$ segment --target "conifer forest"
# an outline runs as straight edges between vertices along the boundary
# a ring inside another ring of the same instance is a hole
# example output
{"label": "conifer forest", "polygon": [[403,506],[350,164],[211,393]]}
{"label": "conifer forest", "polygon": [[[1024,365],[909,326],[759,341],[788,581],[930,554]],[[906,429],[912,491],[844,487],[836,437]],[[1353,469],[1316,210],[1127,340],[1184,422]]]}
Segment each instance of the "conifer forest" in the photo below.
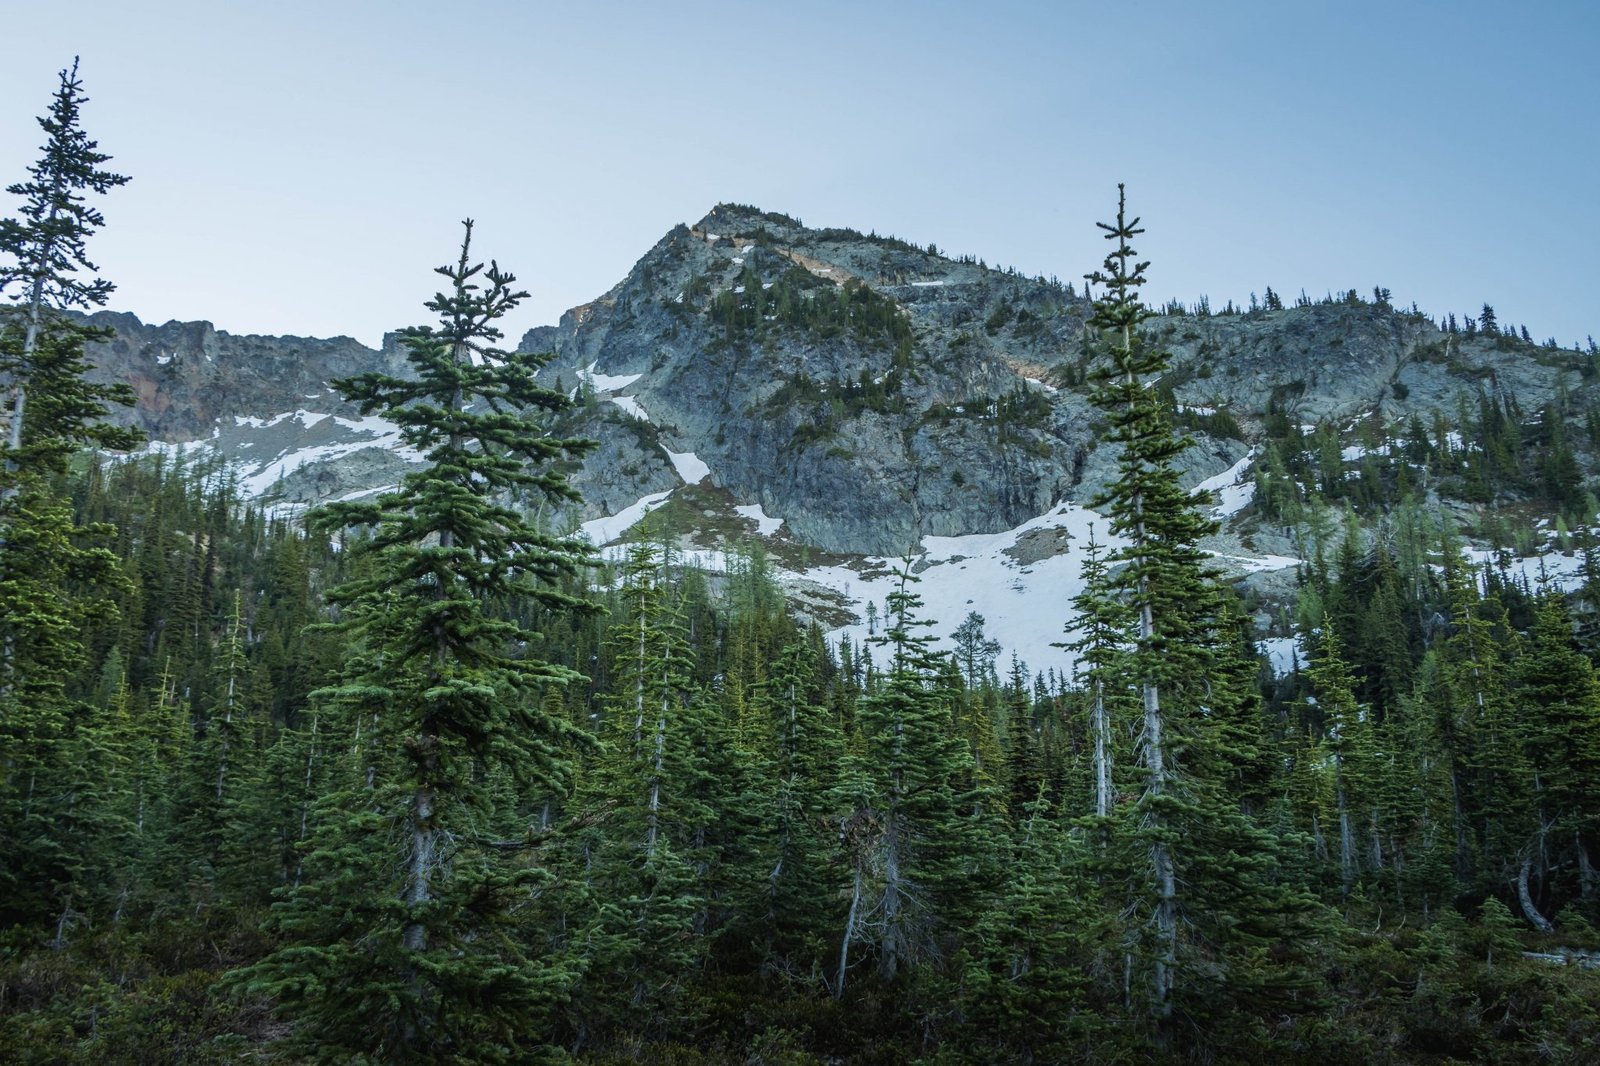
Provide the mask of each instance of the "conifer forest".
{"label": "conifer forest", "polygon": [[[93,237],[124,178],[83,128],[75,66],[40,120],[46,147],[10,194],[0,233],[0,369],[6,427],[0,515],[0,1061],[20,1063],[1139,1063],[1144,1062],[1577,1063],[1600,1062],[1600,546],[1587,539],[1594,501],[1560,435],[1585,433],[1583,410],[1517,413],[1546,426],[1543,448],[1503,443],[1508,421],[1489,410],[1451,428],[1500,432],[1498,462],[1438,474],[1522,481],[1565,511],[1585,579],[1569,589],[1530,583],[1466,556],[1458,530],[1413,481],[1377,476],[1361,508],[1383,531],[1351,519],[1299,566],[1292,614],[1304,659],[1277,673],[1258,650],[1251,603],[1199,546],[1217,522],[1178,467],[1193,418],[1173,405],[1159,311],[1146,306],[1137,212],[1108,195],[1082,385],[1117,448],[1116,475],[1094,503],[1109,539],[1086,547],[1072,625],[1049,638],[1073,653],[1074,670],[1032,669],[986,634],[983,616],[932,618],[908,562],[865,642],[842,639],[788,597],[760,543],[730,546],[725,570],[694,566],[669,530],[647,520],[605,557],[557,513],[578,496],[567,473],[595,444],[570,428],[575,397],[499,331],[525,294],[470,221],[439,257],[435,295],[401,337],[409,373],[362,372],[334,383],[351,405],[392,422],[425,460],[388,490],[285,515],[256,505],[224,463],[149,450],[115,417],[133,391],[92,381],[86,354],[113,286],[92,263]],[[1309,508],[1352,514],[1358,479],[1317,478],[1315,437],[1280,416],[1257,482],[1255,508],[1290,526]],[[900,374],[916,373],[915,339],[887,299],[862,297],[823,323],[883,336]],[[747,318],[728,295],[711,307],[726,330],[782,329],[812,306],[779,286]],[[1423,426],[1384,471],[1451,464]],[[953,652],[930,635],[958,627]]]}

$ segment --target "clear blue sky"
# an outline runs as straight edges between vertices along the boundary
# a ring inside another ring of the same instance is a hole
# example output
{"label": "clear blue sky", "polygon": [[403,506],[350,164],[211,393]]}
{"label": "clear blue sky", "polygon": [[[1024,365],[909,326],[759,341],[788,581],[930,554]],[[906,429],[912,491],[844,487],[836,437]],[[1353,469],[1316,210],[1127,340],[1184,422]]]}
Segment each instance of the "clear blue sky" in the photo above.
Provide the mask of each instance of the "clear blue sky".
{"label": "clear blue sky", "polygon": [[9,6],[0,87],[0,183],[18,180],[34,157],[56,71],[79,53],[89,96],[84,125],[134,181],[105,199],[108,224],[91,249],[118,290],[112,305],[150,320],[206,318],[233,332],[348,334],[374,344],[384,330],[424,321],[432,267],[452,258],[460,217],[478,219],[479,250],[515,272],[534,296],[509,326],[514,334],[606,291],[673,223],[696,220],[718,200],[754,203],[820,225],[852,225],[1070,280],[1099,264],[1095,222],[1111,214],[1118,180],[1150,230],[1140,251],[1153,261],[1148,299],[1245,300],[1269,284],[1286,296],[1381,284],[1433,314],[1494,304],[1501,318],[1570,344],[1600,330],[1600,2],[1139,2],[705,3],[279,0],[269,3],[77,0]]}

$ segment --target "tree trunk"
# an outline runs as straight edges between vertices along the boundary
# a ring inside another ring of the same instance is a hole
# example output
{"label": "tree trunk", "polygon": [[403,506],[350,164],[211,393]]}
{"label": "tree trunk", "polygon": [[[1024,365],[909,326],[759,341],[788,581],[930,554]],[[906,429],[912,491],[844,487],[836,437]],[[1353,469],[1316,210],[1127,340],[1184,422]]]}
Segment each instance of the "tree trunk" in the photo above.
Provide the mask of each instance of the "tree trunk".
{"label": "tree trunk", "polygon": [[1336,756],[1335,766],[1336,784],[1336,799],[1340,833],[1340,857],[1342,888],[1342,896],[1347,898],[1352,890],[1355,874],[1355,846],[1342,769],[1342,760]]}
{"label": "tree trunk", "polygon": [[884,838],[885,852],[884,888],[882,906],[884,926],[883,951],[880,968],[884,981],[892,981],[897,973],[904,937],[902,917],[902,887],[898,831],[895,817],[891,814],[887,819]]}
{"label": "tree trunk", "polygon": [[[42,274],[33,280],[28,303],[28,320],[25,332],[21,364],[13,391],[11,419],[8,436],[8,446],[13,453],[21,448],[26,404],[26,377],[36,351],[42,324],[44,278]],[[54,240],[40,251],[40,263],[46,262],[54,250]],[[8,486],[4,491],[4,498],[8,499],[17,493],[15,486]],[[51,206],[47,222],[53,223],[57,216],[57,207]],[[15,470],[15,460],[7,458],[7,470]]]}
{"label": "tree trunk", "polygon": [[[413,824],[411,838],[412,852],[408,872],[404,900],[413,912],[431,899],[431,882],[437,842],[437,832],[433,822],[435,797],[431,786],[424,784],[415,791],[413,798]],[[404,928],[402,944],[409,951],[420,952],[427,948],[427,929],[421,922],[413,919]]]}
{"label": "tree trunk", "polygon": [[1553,926],[1536,908],[1529,887],[1529,881],[1533,861],[1531,856],[1524,858],[1521,865],[1517,881],[1518,896],[1524,915],[1532,925],[1542,933],[1548,934],[1553,932]]}
{"label": "tree trunk", "polygon": [[1096,789],[1096,814],[1103,818],[1109,815],[1112,799],[1111,751],[1109,741],[1109,730],[1101,681],[1097,677],[1094,681],[1094,694],[1092,728],[1094,732]]}
{"label": "tree trunk", "polygon": [[667,708],[667,699],[663,698],[661,713],[657,721],[654,739],[653,771],[650,781],[647,805],[647,827],[645,849],[647,859],[653,857],[657,843],[659,827],[660,793],[664,762],[665,727]]}
{"label": "tree trunk", "polygon": [[1583,842],[1581,832],[1575,831],[1574,836],[1579,872],[1581,898],[1586,901],[1594,900],[1600,879],[1595,868],[1592,864],[1586,847]]}
{"label": "tree trunk", "polygon": [[852,896],[843,936],[833,992],[835,1000],[841,999],[844,994],[849,948],[854,938],[859,909],[863,893],[863,869],[858,861],[855,865]]}

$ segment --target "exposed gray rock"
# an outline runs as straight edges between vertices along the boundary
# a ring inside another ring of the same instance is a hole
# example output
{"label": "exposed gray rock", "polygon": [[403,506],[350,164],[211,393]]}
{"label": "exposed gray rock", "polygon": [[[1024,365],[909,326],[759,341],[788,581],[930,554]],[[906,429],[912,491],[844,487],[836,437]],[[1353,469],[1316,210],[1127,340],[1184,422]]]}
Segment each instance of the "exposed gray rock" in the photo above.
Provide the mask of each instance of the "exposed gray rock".
{"label": "exposed gray rock", "polygon": [[113,413],[158,440],[181,441],[208,438],[216,424],[243,415],[269,415],[307,407],[324,412],[353,413],[330,388],[330,380],[366,371],[405,372],[403,353],[390,337],[377,352],[347,337],[328,339],[235,335],[216,330],[210,322],[170,322],[158,326],[145,324],[130,313],[99,312],[88,318],[92,324],[113,329],[111,340],[88,347],[96,380],[121,382],[132,386],[140,402],[132,411]]}
{"label": "exposed gray rock", "polygon": [[[1103,442],[1106,420],[1089,402],[1089,380],[1106,356],[1085,325],[1090,305],[1070,287],[954,260],[900,241],[844,230],[811,230],[782,215],[722,204],[697,223],[673,227],[611,291],[524,336],[521,348],[555,353],[541,380],[578,393],[583,402],[557,429],[602,442],[572,473],[586,500],[568,519],[608,516],[681,483],[665,451],[693,452],[710,467],[709,484],[778,518],[796,541],[829,551],[894,556],[914,548],[924,536],[996,532],[1017,526],[1063,500],[1090,501],[1115,477],[1115,449]],[[1158,316],[1147,335],[1173,352],[1174,370],[1162,383],[1183,407],[1224,411],[1236,425],[1208,425],[1180,460],[1189,487],[1226,469],[1245,455],[1270,404],[1306,423],[1329,421],[1341,428],[1374,413],[1388,422],[1440,412],[1448,419],[1483,392],[1510,394],[1530,414],[1559,393],[1591,391],[1584,358],[1504,338],[1442,334],[1423,317],[1353,299],[1244,314]],[[116,337],[91,351],[103,380],[127,381],[141,398],[130,420],[161,440],[205,440],[237,456],[299,455],[275,490],[283,502],[317,502],[393,483],[407,467],[403,456],[361,448],[361,435],[333,420],[314,426],[286,420],[276,431],[237,424],[239,416],[266,418],[300,409],[349,416],[327,381],[367,370],[404,373],[403,354],[391,337],[376,351],[349,340],[232,336],[202,322],[147,326],[130,315],[95,315]],[[767,285],[805,305],[805,313],[766,304]],[[910,329],[906,344],[882,323],[891,305]],[[834,306],[851,308],[847,321],[812,312]]]}

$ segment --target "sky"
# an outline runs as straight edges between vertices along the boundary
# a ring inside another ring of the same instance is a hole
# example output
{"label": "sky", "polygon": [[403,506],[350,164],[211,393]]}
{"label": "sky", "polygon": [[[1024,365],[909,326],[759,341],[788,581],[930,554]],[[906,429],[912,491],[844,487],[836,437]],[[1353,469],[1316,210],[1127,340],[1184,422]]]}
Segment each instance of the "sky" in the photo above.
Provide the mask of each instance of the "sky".
{"label": "sky", "polygon": [[104,276],[119,286],[109,305],[152,321],[207,319],[228,332],[352,337],[375,345],[385,331],[428,321],[435,266],[455,259],[461,218],[476,219],[475,251],[514,272],[532,295],[505,323],[511,338],[605,292],[675,223],[696,221],[721,200],[755,204],[819,226],[853,226],[1069,281],[1096,267],[1104,253],[1094,222],[1113,215],[1118,181],[1148,230],[1138,250],[1152,262],[1146,301],[1244,301],[1269,285],[1286,298],[1381,285],[1433,315],[1495,306],[1499,319],[1570,345],[1600,331],[1600,62],[1600,3],[1542,2],[1074,2],[612,2],[337,0],[74,2],[8,5],[0,80],[0,184],[22,179],[43,138],[37,126],[62,68],[81,55],[85,129],[133,180],[102,199],[107,223],[89,247]]}

